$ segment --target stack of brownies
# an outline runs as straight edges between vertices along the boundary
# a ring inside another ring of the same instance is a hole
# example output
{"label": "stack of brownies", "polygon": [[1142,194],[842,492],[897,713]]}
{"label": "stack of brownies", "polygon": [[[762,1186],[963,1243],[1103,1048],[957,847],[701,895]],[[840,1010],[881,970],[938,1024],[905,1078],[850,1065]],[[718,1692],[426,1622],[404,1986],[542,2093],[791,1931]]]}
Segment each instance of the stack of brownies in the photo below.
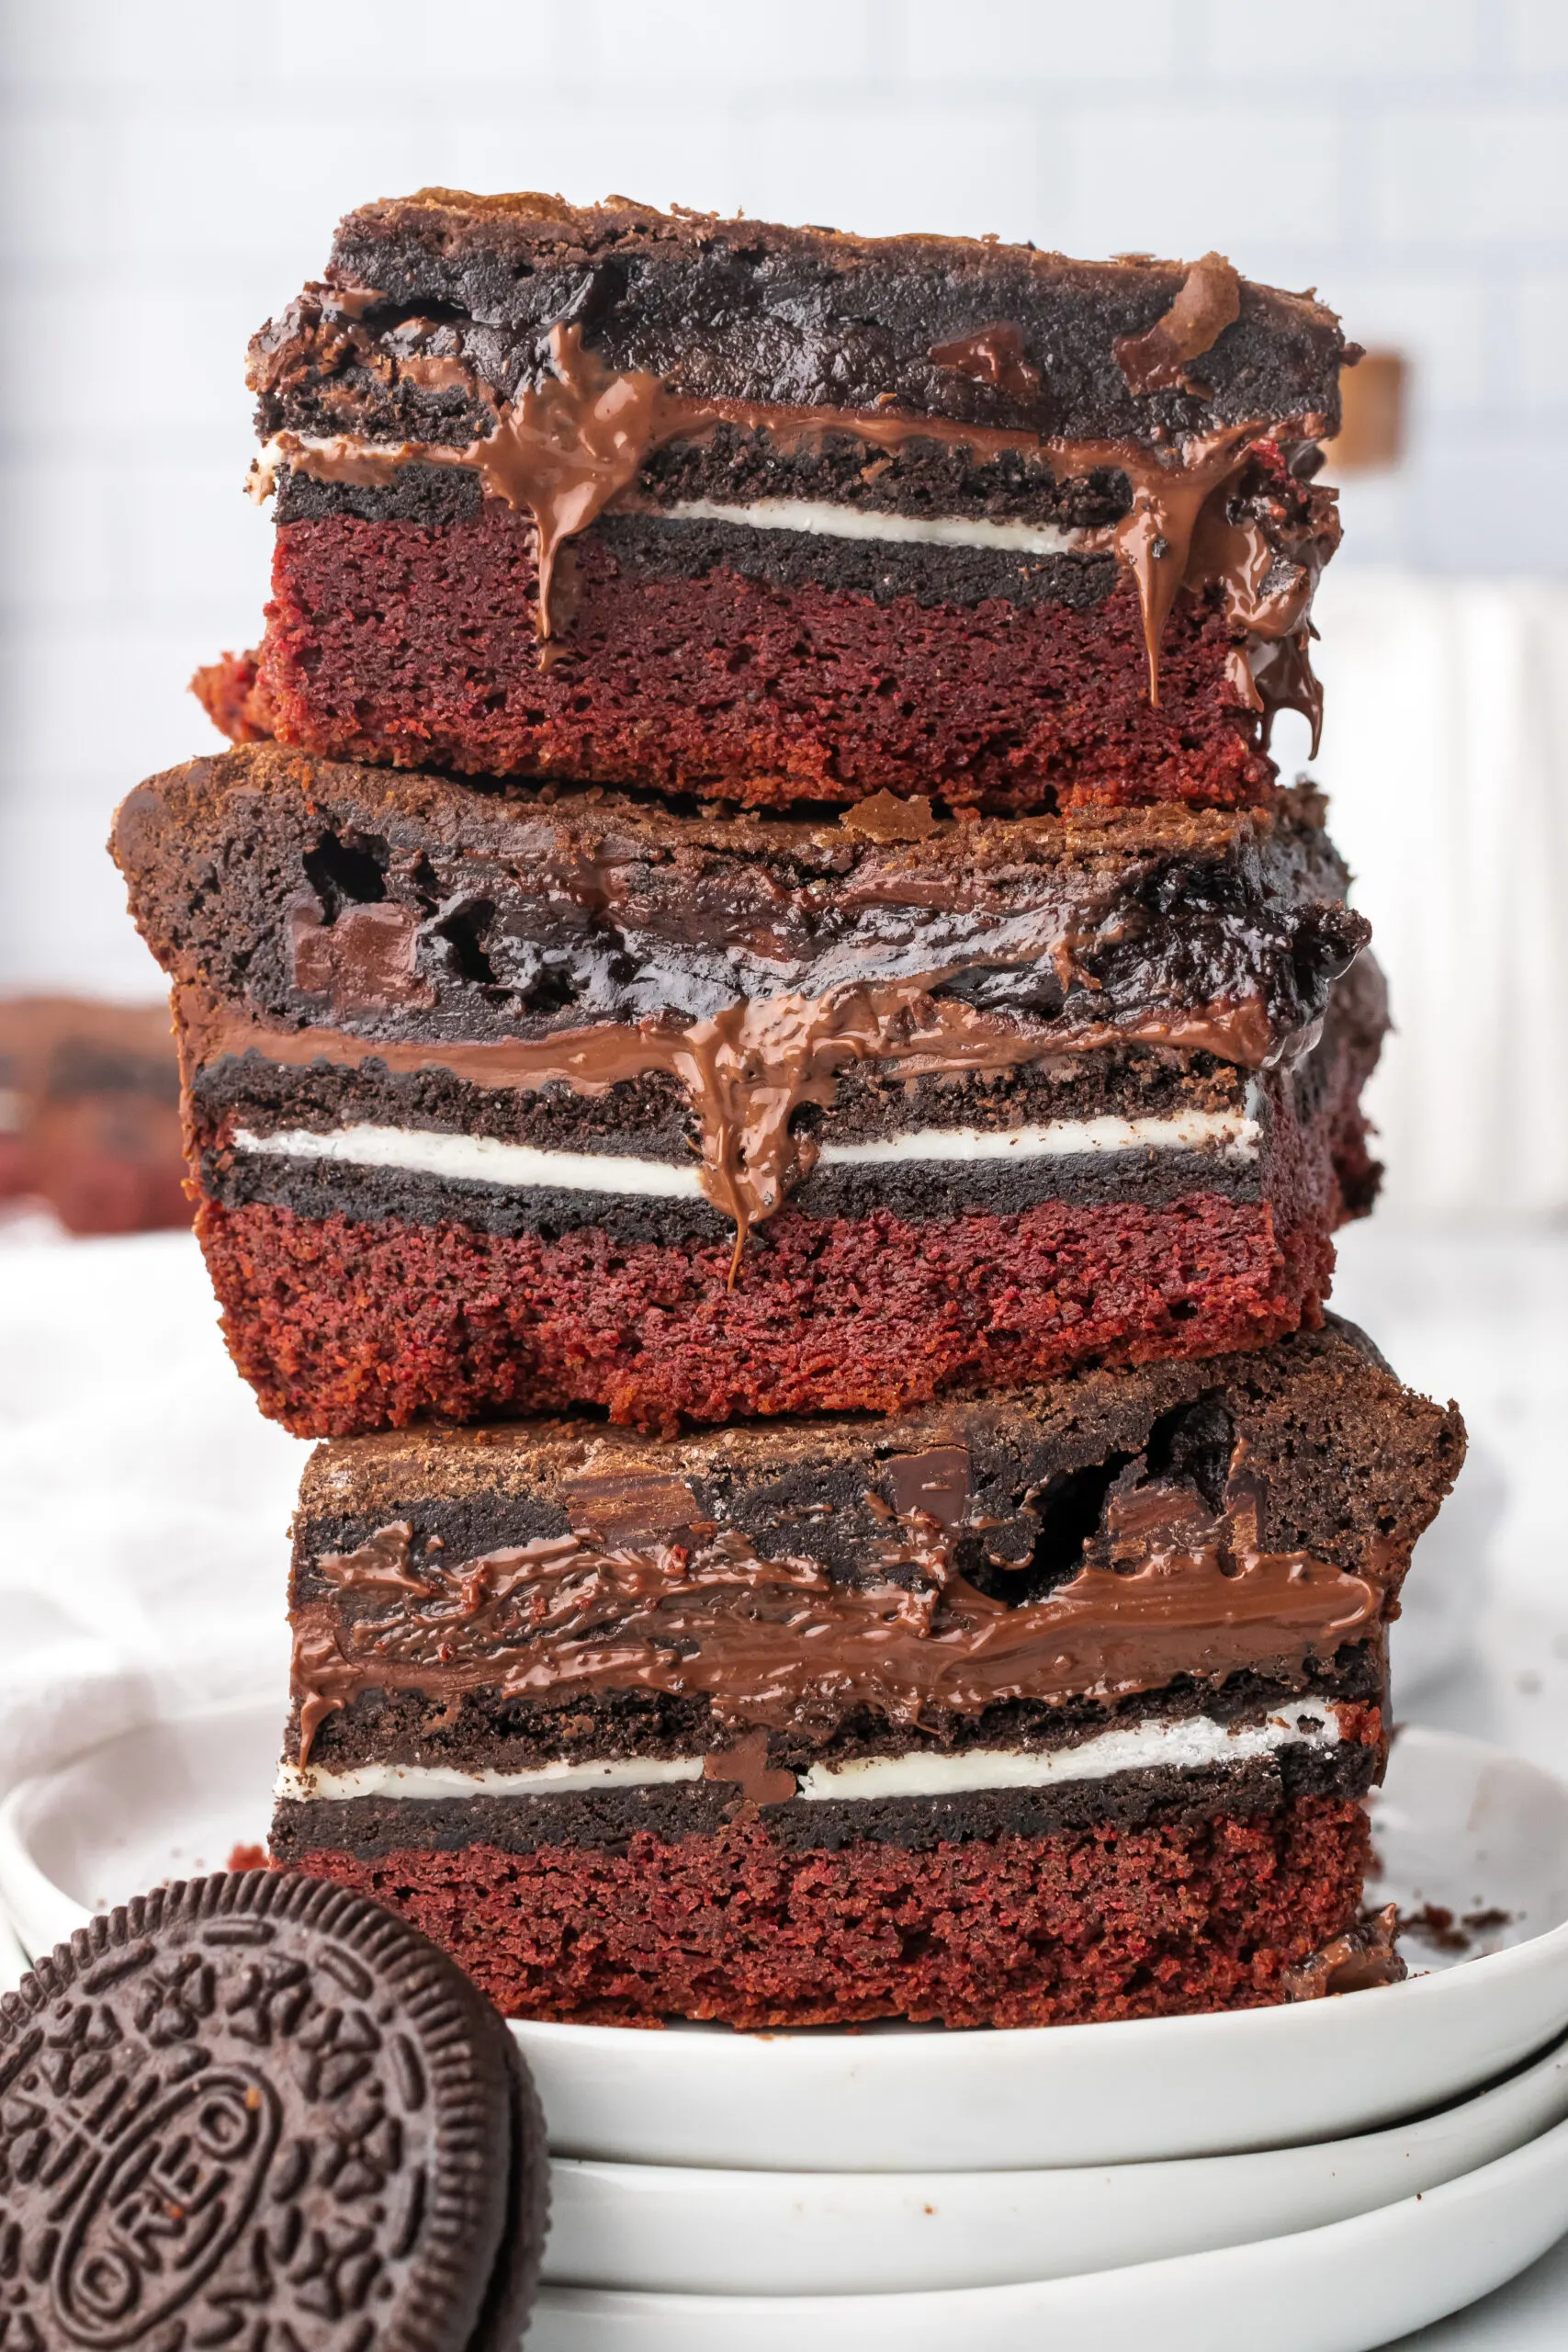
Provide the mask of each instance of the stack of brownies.
{"label": "stack of brownies", "polygon": [[990,240],[875,240],[646,208],[429,190],[349,215],[326,270],[251,348],[277,546],[265,643],[197,681],[233,745],[134,790],[115,836],[138,922],[173,980],[198,1227],[233,1354],[269,1415],[317,1437],[295,1527],[295,1692],[272,1838],[275,1857],[374,1893],[442,1941],[509,2014],[609,2021],[1036,2023],[1248,2006],[1324,1989],[1364,1945],[1365,1796],[1387,1752],[1385,1636],[1412,1548],[1460,1466],[1460,1420],[1404,1389],[1359,1332],[1324,1316],[1336,1227],[1376,1189],[1359,1100],[1386,1023],[1380,980],[1313,792],[1281,786],[1267,745],[1277,708],[1317,714],[1308,606],[1337,522],[1315,474],[1350,350],[1315,300],[1245,283],[1224,259],[1087,265]]}

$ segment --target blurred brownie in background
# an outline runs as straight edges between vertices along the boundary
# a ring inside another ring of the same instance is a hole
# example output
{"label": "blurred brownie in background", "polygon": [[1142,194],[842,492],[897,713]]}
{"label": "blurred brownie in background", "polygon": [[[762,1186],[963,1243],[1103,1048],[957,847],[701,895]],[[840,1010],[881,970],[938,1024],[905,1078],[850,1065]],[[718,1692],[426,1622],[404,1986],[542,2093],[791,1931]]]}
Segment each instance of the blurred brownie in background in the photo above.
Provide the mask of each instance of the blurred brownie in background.
{"label": "blurred brownie in background", "polygon": [[190,1221],[181,1141],[177,1056],[164,1005],[135,1005],[58,997],[0,998],[0,1201],[36,1196],[51,1207],[69,1231],[79,1234],[120,1233],[185,1226]]}

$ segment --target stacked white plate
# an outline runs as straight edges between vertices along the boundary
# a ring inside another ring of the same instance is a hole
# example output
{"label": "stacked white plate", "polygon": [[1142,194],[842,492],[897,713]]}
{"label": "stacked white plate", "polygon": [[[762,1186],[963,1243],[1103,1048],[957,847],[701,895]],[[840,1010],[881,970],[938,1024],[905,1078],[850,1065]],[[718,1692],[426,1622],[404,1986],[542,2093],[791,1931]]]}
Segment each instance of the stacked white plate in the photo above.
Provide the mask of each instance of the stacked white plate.
{"label": "stacked white plate", "polygon": [[[1228,2016],[1006,2032],[872,2031],[754,2035],[693,2027],[653,2032],[546,2024],[519,2027],[551,2129],[554,2215],[530,2352],[767,2352],[1031,2346],[1091,2330],[1099,2352],[1145,2351],[1151,2329],[1170,2352],[1289,2344],[1292,2352],[1364,2352],[1501,2284],[1568,2230],[1568,1787],[1471,1740],[1410,1730],[1400,1738],[1375,1817],[1384,1899],[1506,1915],[1455,1956],[1409,1949],[1423,1975],[1376,1994]],[[274,1703],[146,1727],[16,1790],[0,1811],[0,1898],[27,1951],[51,1948],[94,1909],[172,1875],[223,1866],[231,1847],[264,1835],[278,1720]]]}

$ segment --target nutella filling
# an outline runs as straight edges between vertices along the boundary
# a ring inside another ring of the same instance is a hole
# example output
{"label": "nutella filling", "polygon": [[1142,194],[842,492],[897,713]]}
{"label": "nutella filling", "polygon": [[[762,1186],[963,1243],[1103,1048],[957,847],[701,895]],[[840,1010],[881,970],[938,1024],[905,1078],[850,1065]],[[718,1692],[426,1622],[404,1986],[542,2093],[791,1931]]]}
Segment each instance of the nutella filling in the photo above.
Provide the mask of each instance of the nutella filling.
{"label": "nutella filling", "polygon": [[[293,1690],[299,1712],[301,1769],[322,1720],[366,1690],[414,1690],[448,1704],[468,1690],[549,1702],[611,1689],[705,1695],[720,1725],[738,1735],[784,1728],[827,1736],[844,1712],[862,1707],[913,1727],[935,1711],[974,1715],[998,1702],[1116,1696],[1162,1687],[1179,1675],[1217,1681],[1240,1669],[1329,1657],[1380,1620],[1385,1598],[1381,1562],[1353,1575],[1303,1552],[1264,1548],[1259,1485],[1238,1444],[1218,1512],[1189,1484],[1161,1477],[1114,1488],[1077,1571],[1043,1598],[1014,1605],[978,1589],[953,1564],[968,1510],[968,1464],[961,1449],[941,1448],[889,1464],[896,1502],[886,1541],[869,1545],[863,1582],[836,1583],[809,1557],[762,1557],[744,1534],[706,1521],[654,1533],[633,1513],[620,1541],[596,1510],[577,1510],[578,1530],[447,1564],[433,1545],[416,1561],[412,1526],[393,1521],[352,1552],[324,1555],[312,1565],[333,1596],[296,1604]],[[742,1759],[746,1775],[765,1770],[765,1751],[752,1744]],[[344,1613],[349,1595],[373,1604],[367,1613]]]}
{"label": "nutella filling", "polygon": [[1408,1974],[1407,1964],[1394,1946],[1400,1925],[1397,1906],[1391,1904],[1362,1920],[1284,1974],[1284,1997],[1292,2002],[1342,1996],[1403,1982]]}
{"label": "nutella filling", "polygon": [[[1251,578],[1254,531],[1228,532],[1224,508],[1257,442],[1281,440],[1284,428],[1258,419],[1156,447],[1131,440],[1072,441],[878,410],[802,408],[683,395],[649,372],[610,370],[583,343],[580,325],[558,323],[548,330],[548,371],[506,401],[462,357],[424,353],[400,359],[400,371],[431,390],[457,387],[494,416],[491,432],[460,447],[425,440],[380,445],[349,435],[310,437],[285,430],[273,436],[252,469],[253,495],[267,496],[283,464],[322,481],[384,487],[408,464],[464,468],[478,474],[484,492],[530,517],[537,533],[537,636],[548,641],[563,616],[553,603],[560,548],[630,492],[647,457],[667,444],[700,442],[725,424],[763,434],[784,454],[846,434],[884,453],[933,439],[965,447],[983,462],[1015,453],[1043,459],[1060,481],[1110,469],[1126,477],[1132,502],[1121,519],[1082,535],[1085,552],[1113,552],[1136,582],[1147,654],[1150,703],[1159,703],[1159,646],[1179,588],[1220,584],[1227,615],[1263,652],[1284,630],[1297,600],[1258,596]],[[1213,257],[1196,267],[1168,315],[1129,350],[1149,354],[1121,360],[1125,371],[1142,368],[1151,390],[1217,334],[1224,305]],[[937,352],[938,362],[998,381],[1019,361],[1003,325]],[[1266,659],[1243,698],[1259,708],[1276,677]],[[1304,631],[1292,619],[1297,671],[1306,659]],[[1299,597],[1303,612],[1315,575],[1309,561]],[[1305,418],[1290,437],[1309,434],[1319,420]],[[367,330],[351,322],[346,332],[369,345]]]}

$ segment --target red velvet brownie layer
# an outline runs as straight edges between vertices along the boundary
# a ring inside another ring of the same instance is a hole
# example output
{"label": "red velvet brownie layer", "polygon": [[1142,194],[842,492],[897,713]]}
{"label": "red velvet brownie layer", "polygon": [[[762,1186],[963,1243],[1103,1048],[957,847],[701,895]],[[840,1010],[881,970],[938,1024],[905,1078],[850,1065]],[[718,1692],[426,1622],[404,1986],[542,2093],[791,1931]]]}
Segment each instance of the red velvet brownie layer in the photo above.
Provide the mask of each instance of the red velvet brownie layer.
{"label": "red velvet brownie layer", "polygon": [[609,2024],[648,2024],[676,2017],[755,2029],[849,2024],[889,2018],[961,2027],[1027,2027],[1246,2008],[1287,1998],[1291,1975],[1358,1918],[1370,1829],[1358,1802],[1309,1797],[1278,1811],[1213,1815],[1132,1831],[1109,1826],[1047,1838],[1001,1838],[917,1851],[867,1842],[837,1853],[784,1849],[759,1825],[739,1825],[672,1846],[636,1836],[624,1851],[542,1849],[524,1856],[478,1844],[458,1851],[288,1849],[288,1863],[374,1896],[452,1954],[504,2015]]}
{"label": "red velvet brownie layer", "polygon": [[1462,1458],[1459,1419],[1404,1391],[1358,1333],[1337,1324],[1250,1356],[1076,1378],[886,1421],[781,1423],[660,1442],[552,1422],[357,1441],[319,1449],[302,1487],[292,1582],[295,1695],[272,1838],[276,1858],[369,1885],[448,1943],[507,2006],[525,2014],[726,2016],[738,2024],[903,2015],[1010,2022],[1252,2002],[1355,1917],[1365,1843],[1357,1807],[1384,1753],[1383,1634],[1410,1554]]}
{"label": "red velvet brownie layer", "polygon": [[731,1245],[617,1241],[599,1224],[561,1236],[491,1234],[468,1224],[300,1215],[288,1207],[202,1201],[196,1222],[232,1356],[266,1413],[300,1435],[350,1435],[406,1423],[426,1413],[464,1419],[590,1404],[643,1428],[798,1411],[891,1411],[951,1388],[1018,1385],[1082,1363],[1134,1363],[1261,1344],[1319,1316],[1333,1254],[1316,1229],[1276,1231],[1272,1211],[1198,1194],[1165,1208],[1039,1206],[1016,1218],[978,1216],[912,1225],[884,1211],[832,1224],[784,1209],[731,1287]]}
{"label": "red velvet brownie layer", "polygon": [[1035,1379],[1074,1362],[1206,1353],[1269,1340],[1318,1312],[1334,1225],[1371,1195],[1358,1099],[1385,1022],[1375,969],[1346,967],[1366,934],[1309,800],[1251,814],[940,823],[915,808],[855,812],[852,827],[689,817],[609,797],[492,792],[310,762],[262,747],[156,778],[127,801],[116,834],[139,923],[175,981],[204,1237],[235,1354],[271,1409],[305,1432],[348,1434],[434,1410],[462,1416],[591,1402],[651,1425],[744,1412],[893,1408],[954,1384]]}
{"label": "red velvet brownie layer", "polygon": [[1267,723],[1281,704],[1318,712],[1307,654],[1312,587],[1338,535],[1331,494],[1310,487],[1347,351],[1332,315],[1309,300],[1245,284],[1226,262],[1080,264],[1025,249],[919,237],[881,241],[527,197],[490,200],[434,191],[348,216],[326,275],[254,340],[250,367],[265,447],[255,487],[278,492],[278,539],[267,638],[258,656],[204,673],[197,685],[219,724],[340,756],[691,790],[759,805],[919,793],[996,811],[1151,801],[1244,806],[1268,790]]}

